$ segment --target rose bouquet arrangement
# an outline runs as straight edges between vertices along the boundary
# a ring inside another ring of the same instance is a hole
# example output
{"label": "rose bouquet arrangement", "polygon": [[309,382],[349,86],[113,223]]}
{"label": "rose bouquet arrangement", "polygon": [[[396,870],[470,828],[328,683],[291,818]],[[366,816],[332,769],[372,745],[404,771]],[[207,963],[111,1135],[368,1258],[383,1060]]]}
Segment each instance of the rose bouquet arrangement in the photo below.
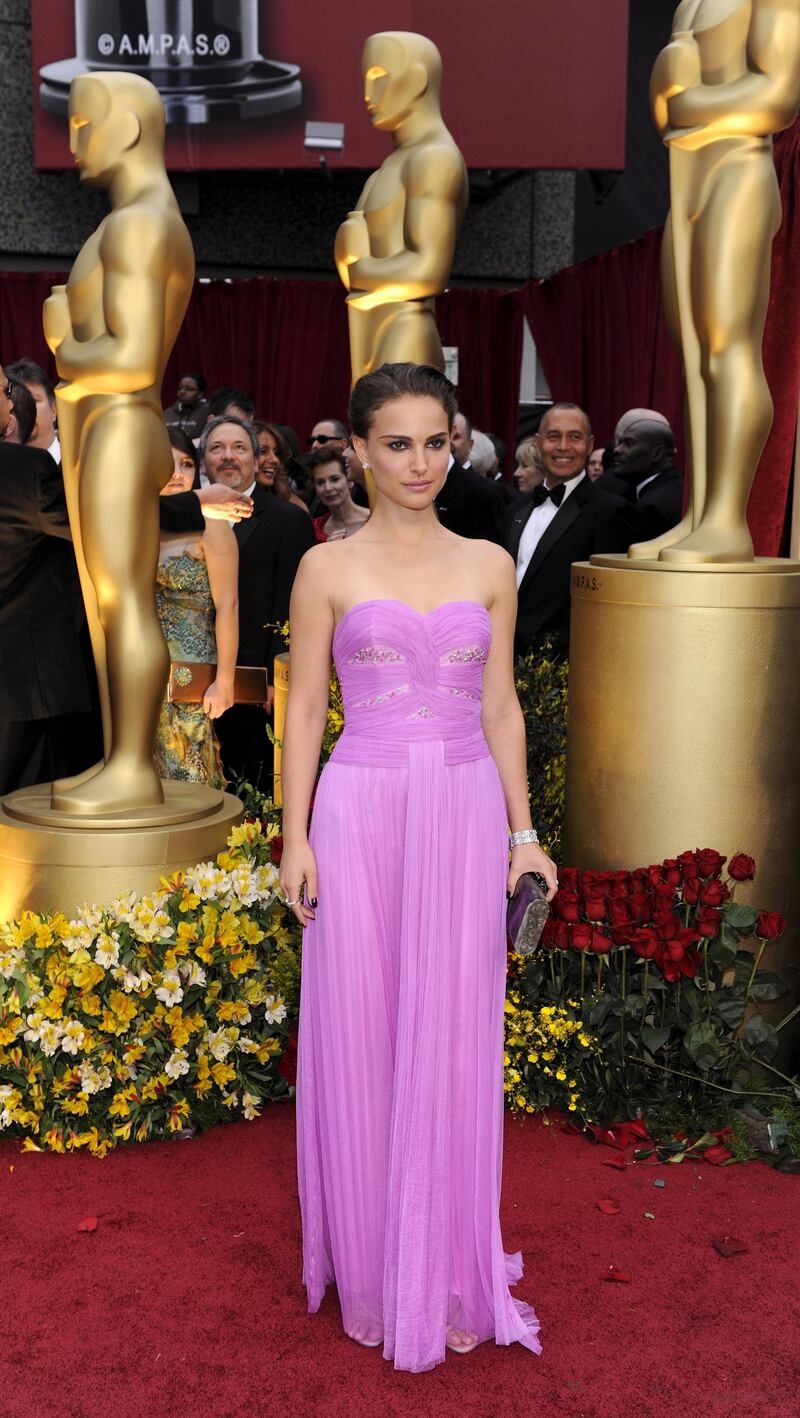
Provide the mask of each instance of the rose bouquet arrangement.
{"label": "rose bouquet arrangement", "polygon": [[[529,1007],[544,1000],[563,1009],[578,999],[584,1035],[594,1041],[572,1071],[580,1097],[595,1116],[629,1116],[670,1100],[741,1094],[748,1078],[762,1069],[791,1085],[774,1067],[781,1029],[766,1018],[759,1005],[779,999],[788,990],[780,976],[762,966],[766,951],[787,926],[782,917],[735,901],[736,884],[754,878],[755,862],[743,853],[732,857],[723,876],[726,858],[712,848],[686,852],[663,863],[629,871],[560,870],[560,888],[537,953],[525,960],[511,956],[511,971],[519,1000]],[[520,1093],[528,1086],[535,1104],[539,1077],[532,1073],[521,1081]]]}
{"label": "rose bouquet arrangement", "polygon": [[29,1147],[59,1151],[85,1148],[100,1157],[117,1144],[204,1129],[228,1117],[256,1118],[263,1103],[289,1095],[289,1084],[281,1069],[299,991],[299,944],[276,897],[278,881],[269,837],[258,823],[248,822],[233,829],[226,850],[215,860],[162,880],[160,891],[147,898],[125,897],[108,906],[86,906],[75,920],[29,912],[0,930],[0,1132],[23,1134]]}

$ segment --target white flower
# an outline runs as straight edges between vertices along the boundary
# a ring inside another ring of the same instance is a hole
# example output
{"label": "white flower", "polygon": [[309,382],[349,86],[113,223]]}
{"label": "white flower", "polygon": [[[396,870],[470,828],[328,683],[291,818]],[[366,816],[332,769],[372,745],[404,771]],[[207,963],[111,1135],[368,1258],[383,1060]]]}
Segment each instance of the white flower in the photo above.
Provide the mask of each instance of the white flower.
{"label": "white flower", "polygon": [[138,939],[145,943],[167,939],[175,934],[167,913],[156,898],[144,897],[133,910],[131,928]]}
{"label": "white flower", "polygon": [[162,983],[155,990],[155,996],[170,1008],[184,998],[179,974],[175,971],[168,971],[163,972],[161,979]]}
{"label": "white flower", "polygon": [[95,937],[95,930],[83,919],[70,921],[64,941],[65,946],[70,954],[82,949],[88,952],[93,944]]}
{"label": "white flower", "polygon": [[179,968],[180,973],[183,977],[184,983],[187,988],[193,986],[201,986],[206,984],[207,978],[206,973],[197,961],[193,960],[191,961],[185,960],[180,963]]}
{"label": "white flower", "polygon": [[133,913],[136,897],[133,891],[127,895],[116,899],[112,904],[110,908],[110,915],[119,923],[131,924],[133,920]]}
{"label": "white flower", "polygon": [[242,1053],[251,1054],[257,1052],[259,1045],[254,1041],[243,1035],[237,1042],[236,1048]]}
{"label": "white flower", "polygon": [[96,1093],[112,1086],[112,1078],[109,1068],[105,1065],[96,1070],[89,1062],[80,1065],[78,1070],[81,1081],[82,1091],[88,1094]]}
{"label": "white flower", "polygon": [[175,1079],[189,1072],[189,1064],[186,1052],[182,1049],[177,1049],[172,1054],[164,1066],[164,1070],[171,1078]]}
{"label": "white flower", "polygon": [[41,1050],[46,1057],[52,1057],[60,1046],[62,1037],[62,1031],[59,1025],[51,1021],[43,1021],[39,1029],[39,1042]]}
{"label": "white flower", "polygon": [[211,862],[205,862],[200,864],[187,873],[184,884],[186,889],[195,895],[201,900],[205,900],[215,896],[224,896],[230,892],[231,888],[230,878],[226,873]]}
{"label": "white flower", "polygon": [[138,993],[145,993],[153,978],[145,969],[138,974],[123,968],[120,978],[125,993],[137,992]]}
{"label": "white flower", "polygon": [[269,994],[264,1001],[265,1009],[265,1021],[271,1023],[281,1023],[286,1017],[287,1013],[287,1009],[285,1004],[281,998]]}
{"label": "white flower", "polygon": [[117,931],[113,931],[109,934],[104,932],[98,936],[95,957],[97,963],[107,970],[117,966],[119,959],[119,940]]}
{"label": "white flower", "polygon": [[61,1040],[61,1047],[63,1052],[71,1054],[77,1054],[84,1044],[86,1035],[78,1020],[70,1020],[65,1026]]}
{"label": "white flower", "polygon": [[209,1051],[216,1061],[222,1062],[226,1059],[231,1050],[232,1044],[230,1040],[226,1035],[226,1030],[221,1030],[217,1031],[206,1031],[204,1038]]}
{"label": "white flower", "polygon": [[244,906],[250,906],[258,900],[259,894],[257,885],[249,863],[242,863],[234,867],[230,874],[230,886],[233,894]]}
{"label": "white flower", "polygon": [[242,1106],[245,1119],[251,1120],[260,1116],[260,1110],[258,1106],[260,1099],[246,1091],[242,1094]]}
{"label": "white flower", "polygon": [[277,892],[279,881],[278,869],[274,865],[270,864],[257,868],[254,873],[254,883],[263,905],[268,905]]}

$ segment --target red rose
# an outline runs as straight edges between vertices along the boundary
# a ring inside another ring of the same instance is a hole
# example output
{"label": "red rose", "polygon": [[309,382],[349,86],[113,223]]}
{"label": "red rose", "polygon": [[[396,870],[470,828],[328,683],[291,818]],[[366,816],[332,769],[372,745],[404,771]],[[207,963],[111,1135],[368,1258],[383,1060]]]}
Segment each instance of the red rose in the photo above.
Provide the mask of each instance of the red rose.
{"label": "red rose", "polygon": [[666,941],[676,938],[680,929],[680,924],[678,919],[672,912],[662,911],[654,914],[653,923],[662,941]]}
{"label": "red rose", "polygon": [[569,928],[566,922],[557,919],[550,916],[546,922],[541,937],[541,943],[543,947],[551,949],[567,949],[569,945]]}
{"label": "red rose", "polygon": [[655,931],[651,928],[639,927],[633,934],[630,944],[634,952],[643,959],[651,959],[655,957],[659,946],[659,940]]}
{"label": "red rose", "polygon": [[629,895],[629,882],[628,873],[620,872],[615,874],[615,879],[607,884],[607,897],[610,899],[618,899]]}
{"label": "red rose", "polygon": [[670,907],[674,904],[676,897],[676,887],[666,882],[662,882],[654,885],[653,891],[654,905],[655,909],[659,909],[663,907]]}
{"label": "red rose", "polygon": [[614,927],[611,931],[611,936],[615,945],[626,947],[631,946],[641,928],[632,924],[619,927]]}
{"label": "red rose", "polygon": [[570,891],[559,890],[553,904],[553,908],[563,921],[578,922],[580,918],[580,902],[577,893]]}
{"label": "red rose", "polygon": [[607,903],[607,914],[610,925],[616,928],[629,927],[635,923],[627,901],[623,899],[611,897]]}
{"label": "red rose", "polygon": [[683,892],[683,899],[687,904],[696,905],[700,898],[700,893],[702,884],[699,880],[688,880],[684,883]]}
{"label": "red rose", "polygon": [[682,952],[679,959],[674,959],[669,951],[674,943],[670,943],[670,947],[660,947],[656,957],[656,961],[665,979],[669,982],[674,983],[682,977],[689,978],[694,978],[699,968],[701,959],[700,954],[695,948]]}
{"label": "red rose", "polygon": [[716,908],[708,906],[701,906],[697,913],[696,924],[701,936],[708,939],[714,939],[718,934],[721,920],[720,913]]}
{"label": "red rose", "polygon": [[646,924],[650,919],[652,912],[652,905],[651,898],[647,895],[643,893],[634,893],[628,899],[628,906],[635,921],[640,924]]}
{"label": "red rose", "polygon": [[561,890],[573,893],[577,891],[579,878],[580,873],[577,868],[560,867],[559,872],[559,882]]}
{"label": "red rose", "polygon": [[279,866],[281,862],[283,847],[283,839],[281,834],[271,839],[270,844],[270,857],[271,861],[274,865]]}
{"label": "red rose", "polygon": [[606,908],[605,897],[602,895],[587,895],[584,904],[584,912],[589,920],[603,920],[606,915]]}
{"label": "red rose", "polygon": [[704,877],[716,877],[720,875],[723,866],[727,858],[714,849],[697,849],[697,857],[700,874]]}
{"label": "red rose", "polygon": [[690,852],[684,852],[677,858],[684,881],[695,880],[699,874],[699,868],[696,853]]}
{"label": "red rose", "polygon": [[728,887],[718,879],[712,879],[702,884],[700,891],[700,901],[704,906],[719,907],[727,900],[730,894]]}
{"label": "red rose", "polygon": [[756,869],[756,864],[753,858],[745,854],[736,854],[731,860],[729,864],[728,871],[730,877],[737,881],[744,881],[753,879]]}
{"label": "red rose", "polygon": [[593,928],[589,949],[593,952],[600,954],[609,954],[613,948],[613,941],[605,934]]}
{"label": "red rose", "polygon": [[783,916],[778,913],[762,911],[759,915],[755,934],[762,939],[773,940],[783,934],[787,928],[787,922]]}
{"label": "red rose", "polygon": [[584,951],[590,948],[593,933],[592,928],[588,923],[579,923],[570,926],[570,937],[572,948],[578,951]]}

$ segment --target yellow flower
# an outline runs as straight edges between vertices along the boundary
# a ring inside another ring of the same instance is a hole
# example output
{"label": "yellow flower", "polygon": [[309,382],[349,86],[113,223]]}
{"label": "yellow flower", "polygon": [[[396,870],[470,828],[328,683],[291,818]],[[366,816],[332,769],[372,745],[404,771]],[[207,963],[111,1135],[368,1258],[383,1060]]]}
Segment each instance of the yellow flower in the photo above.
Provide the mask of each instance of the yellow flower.
{"label": "yellow flower", "polygon": [[217,1005],[217,1016],[220,1021],[229,1022],[245,1023],[249,1021],[250,1012],[246,1004],[240,1001],[225,1001]]}
{"label": "yellow flower", "polygon": [[524,1108],[526,1104],[526,1098],[524,1094],[518,1094],[515,1098],[515,1102],[518,1107]]}
{"label": "yellow flower", "polygon": [[576,1110],[576,1106],[575,1102],[571,1101],[568,1106],[568,1111],[574,1111]]}
{"label": "yellow flower", "polygon": [[280,1041],[274,1037],[270,1037],[261,1044],[256,1051],[256,1056],[261,1064],[266,1063],[271,1056],[278,1054],[282,1052],[282,1047]]}
{"label": "yellow flower", "polygon": [[182,1128],[184,1119],[188,1117],[190,1110],[187,1100],[181,1100],[170,1107],[168,1118],[168,1127],[170,1131],[178,1131]]}
{"label": "yellow flower", "polygon": [[234,956],[229,962],[229,969],[231,974],[236,978],[256,968],[258,963],[256,955],[253,951],[247,951],[242,954]]}
{"label": "yellow flower", "polygon": [[559,1068],[556,1072],[556,1079],[561,1082],[566,1081],[567,1074],[563,1068]]}
{"label": "yellow flower", "polygon": [[114,1125],[113,1132],[114,1136],[123,1141],[130,1141],[133,1124],[133,1119],[129,1119],[125,1122]]}
{"label": "yellow flower", "polygon": [[88,1096],[82,1092],[72,1099],[66,1099],[60,1104],[62,1111],[76,1115],[84,1115],[88,1112],[89,1106]]}
{"label": "yellow flower", "polygon": [[224,1085],[232,1081],[236,1075],[234,1066],[220,1060],[210,1070],[213,1078],[219,1088],[222,1089]]}
{"label": "yellow flower", "polygon": [[138,1005],[134,1000],[118,990],[112,990],[109,997],[109,1003],[111,1008],[120,1021],[130,1023],[135,1017],[138,1011]]}
{"label": "yellow flower", "polygon": [[177,931],[177,938],[178,942],[184,945],[196,942],[197,938],[197,927],[195,923],[184,921],[178,924]]}
{"label": "yellow flower", "polygon": [[265,939],[264,933],[255,922],[249,918],[245,917],[240,920],[240,932],[243,939],[248,945],[256,945]]}
{"label": "yellow flower", "polygon": [[261,836],[260,825],[252,821],[241,823],[233,827],[228,839],[228,845],[234,847],[246,844],[252,844]]}

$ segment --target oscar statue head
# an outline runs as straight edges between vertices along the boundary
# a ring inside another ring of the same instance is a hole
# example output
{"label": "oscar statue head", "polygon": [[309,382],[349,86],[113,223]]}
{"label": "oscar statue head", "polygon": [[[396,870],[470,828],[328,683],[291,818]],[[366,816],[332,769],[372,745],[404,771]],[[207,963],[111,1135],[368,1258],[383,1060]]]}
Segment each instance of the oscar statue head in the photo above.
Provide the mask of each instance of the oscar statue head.
{"label": "oscar statue head", "polygon": [[372,125],[380,131],[392,132],[398,129],[418,107],[426,103],[438,114],[441,84],[442,62],[439,50],[429,39],[416,33],[396,31],[380,33],[367,38],[362,57],[362,71],[364,82],[364,97]]}
{"label": "oscar statue head", "polygon": [[160,160],[162,165],[165,128],[163,104],[155,87],[139,75],[114,72],[79,76],[71,84],[69,104],[69,140],[71,152],[85,182],[106,186],[135,151],[138,158]]}

